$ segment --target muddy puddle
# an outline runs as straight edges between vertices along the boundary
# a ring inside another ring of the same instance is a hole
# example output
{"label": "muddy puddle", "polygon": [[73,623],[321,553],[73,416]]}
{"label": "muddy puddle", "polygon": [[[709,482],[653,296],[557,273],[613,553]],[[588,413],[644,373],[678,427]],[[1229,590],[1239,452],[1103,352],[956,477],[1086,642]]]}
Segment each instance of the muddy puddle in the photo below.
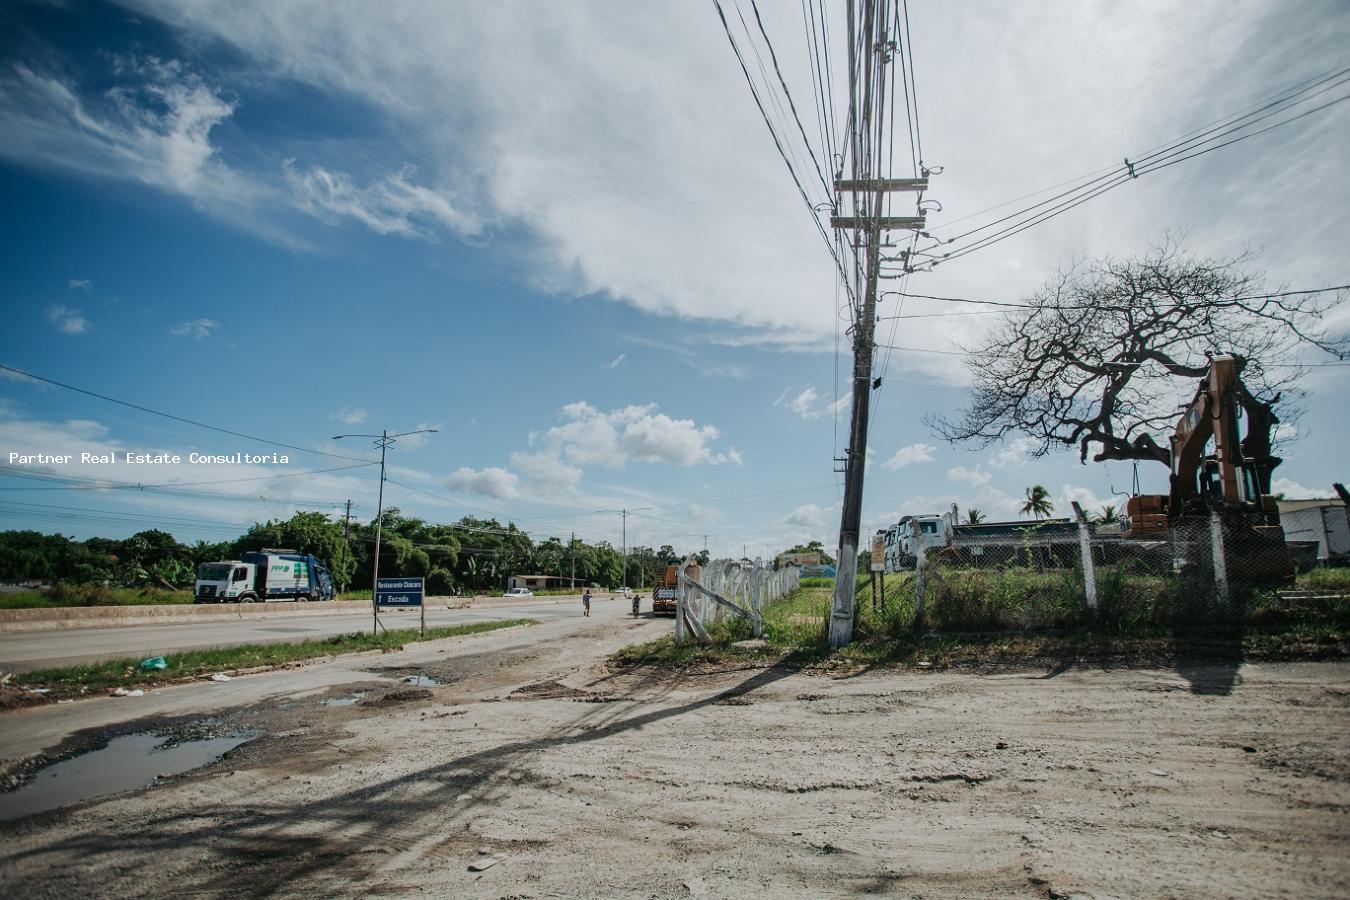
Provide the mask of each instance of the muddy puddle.
{"label": "muddy puddle", "polygon": [[345,707],[354,705],[360,702],[365,696],[364,692],[352,696],[334,697],[325,699],[321,701],[323,706],[330,707]]}
{"label": "muddy puddle", "polygon": [[402,683],[417,687],[428,688],[441,686],[441,682],[427,675],[411,675],[401,679]]}
{"label": "muddy puddle", "polygon": [[160,778],[184,773],[212,763],[229,751],[254,738],[254,733],[175,742],[170,737],[150,734],[134,734],[112,738],[105,747],[59,762],[38,772],[31,782],[12,792],[0,794],[0,821],[6,821],[67,806],[91,799],[150,786]]}

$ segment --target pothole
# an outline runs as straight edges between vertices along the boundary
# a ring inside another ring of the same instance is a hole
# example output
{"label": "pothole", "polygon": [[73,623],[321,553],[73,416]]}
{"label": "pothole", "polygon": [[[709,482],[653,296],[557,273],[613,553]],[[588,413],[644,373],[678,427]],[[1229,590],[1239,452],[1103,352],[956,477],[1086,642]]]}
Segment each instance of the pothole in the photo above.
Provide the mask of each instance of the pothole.
{"label": "pothole", "polygon": [[160,780],[211,764],[228,752],[257,736],[253,733],[176,742],[172,737],[143,733],[113,737],[105,747],[56,763],[37,773],[29,783],[14,791],[0,795],[0,821],[7,821],[109,795],[148,787]]}
{"label": "pothole", "polygon": [[441,682],[431,677],[424,674],[406,676],[400,680],[404,683],[416,687],[427,688],[440,686]]}

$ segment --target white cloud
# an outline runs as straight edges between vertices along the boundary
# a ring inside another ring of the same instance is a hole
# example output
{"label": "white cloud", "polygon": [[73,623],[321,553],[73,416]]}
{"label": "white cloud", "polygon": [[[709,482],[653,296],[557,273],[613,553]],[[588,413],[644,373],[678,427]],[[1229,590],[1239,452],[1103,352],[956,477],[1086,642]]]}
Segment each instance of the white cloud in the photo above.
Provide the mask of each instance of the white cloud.
{"label": "white cloud", "polygon": [[349,175],[315,166],[303,171],[298,169],[293,158],[283,162],[284,175],[299,208],[319,219],[331,223],[343,218],[355,219],[377,233],[427,238],[434,236],[434,226],[442,226],[462,235],[476,234],[481,228],[479,221],[463,211],[449,193],[414,184],[415,167],[407,166],[365,186],[357,186]]}
{"label": "white cloud", "polygon": [[89,324],[83,315],[82,311],[57,304],[49,306],[47,311],[48,319],[61,332],[67,334],[80,334],[88,330]]}
{"label": "white cloud", "polygon": [[1029,460],[1031,451],[1036,445],[1036,441],[1030,437],[1018,436],[1004,442],[988,461],[989,465],[998,468],[1023,465]]}
{"label": "white cloud", "polygon": [[505,468],[489,467],[477,470],[462,466],[446,478],[446,486],[454,490],[466,491],[499,499],[511,499],[518,496],[519,477]]}
{"label": "white cloud", "polygon": [[1089,488],[1067,484],[1061,486],[1060,500],[1054,515],[1072,518],[1072,501],[1078,501],[1086,516],[1092,517],[1098,514],[1105,506],[1116,507],[1120,504],[1119,499],[1111,496],[1099,496]]}
{"label": "white cloud", "polygon": [[441,429],[441,424],[432,424],[424,421],[418,423],[414,429],[408,429],[411,433],[397,438],[397,446],[404,450],[416,450],[426,445],[433,434]]}
{"label": "white cloud", "polygon": [[363,408],[342,408],[333,413],[331,417],[345,424],[352,425],[360,424],[365,422],[368,416],[368,411]]}
{"label": "white cloud", "polygon": [[798,507],[784,518],[784,523],[791,525],[796,525],[808,528],[820,528],[824,526],[826,508],[809,503]]}
{"label": "white cloud", "polygon": [[[851,405],[851,397],[846,393],[834,401],[817,405],[817,401],[821,399],[813,385],[808,385],[788,402],[788,408],[806,420],[836,415]],[[774,405],[780,405],[790,391],[790,388]]]}
{"label": "white cloud", "polygon": [[535,453],[515,452],[510,455],[511,465],[521,473],[532,487],[545,492],[569,492],[575,490],[581,479],[583,471],[580,467],[563,462],[555,453]]}
{"label": "white cloud", "polygon": [[77,279],[71,278],[68,283],[69,288],[73,290],[83,290],[87,291],[91,288],[92,284],[91,280],[87,279]]}
{"label": "white cloud", "polygon": [[888,460],[882,464],[882,467],[891,470],[898,470],[914,464],[934,461],[934,447],[925,443],[916,443],[901,448]]}
{"label": "white cloud", "polygon": [[789,408],[804,418],[811,418],[818,414],[813,411],[813,406],[817,398],[817,394],[813,386],[808,385],[805,389],[789,402]]}
{"label": "white cloud", "polygon": [[44,390],[49,386],[44,382],[40,381],[22,372],[11,371],[8,369],[0,369],[0,378],[7,380],[29,384],[40,390]]}
{"label": "white cloud", "polygon": [[233,114],[235,106],[180,63],[152,58],[116,60],[116,84],[98,97],[81,98],[77,86],[60,75],[44,73],[20,62],[0,75],[0,119],[8,138],[0,147],[0,155],[16,161],[99,176],[131,179],[191,199],[206,211],[221,214],[232,209],[235,218],[242,205],[256,198],[257,190],[243,177],[220,162],[210,141],[211,131]]}
{"label": "white cloud", "polygon": [[981,466],[977,466],[973,469],[961,466],[957,466],[948,470],[946,474],[949,480],[967,483],[977,487],[987,484],[992,478],[991,474],[983,470]]}
{"label": "white cloud", "polygon": [[181,323],[170,328],[170,333],[176,336],[191,336],[198,339],[208,336],[221,323],[208,318],[200,318]]}
{"label": "white cloud", "polygon": [[1330,497],[1332,492],[1328,490],[1314,490],[1290,479],[1281,477],[1272,481],[1271,489],[1273,494],[1283,494],[1285,498],[1290,500],[1303,499],[1320,499]]}
{"label": "white cloud", "polygon": [[607,365],[607,369],[614,369],[622,363],[626,357],[626,353],[621,353],[616,358],[610,361]]}
{"label": "white cloud", "polygon": [[630,462],[661,463],[683,466],[740,462],[740,453],[734,450],[725,453],[714,451],[711,445],[719,436],[719,430],[713,425],[698,426],[692,419],[674,419],[657,411],[656,404],[632,405],[608,412],[599,411],[586,402],[574,402],[560,409],[564,424],[530,436],[531,446],[538,445],[555,457],[576,466],[597,465],[618,469]]}

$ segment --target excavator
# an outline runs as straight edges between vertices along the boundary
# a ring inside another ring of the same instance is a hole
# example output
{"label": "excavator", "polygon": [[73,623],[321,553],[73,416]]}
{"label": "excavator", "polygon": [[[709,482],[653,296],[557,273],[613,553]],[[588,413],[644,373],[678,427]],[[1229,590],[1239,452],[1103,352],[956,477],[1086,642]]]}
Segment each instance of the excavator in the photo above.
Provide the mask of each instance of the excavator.
{"label": "excavator", "polygon": [[[1167,495],[1135,495],[1126,502],[1127,537],[1146,538],[1161,535],[1180,519],[1208,516],[1210,512],[1219,511],[1231,532],[1247,539],[1254,558],[1259,557],[1262,574],[1278,579],[1293,574],[1293,558],[1286,550],[1276,500],[1271,494],[1271,473],[1283,460],[1271,453],[1271,434],[1278,421],[1268,405],[1254,398],[1239,377],[1247,361],[1236,355],[1214,356],[1190,404],[1185,408],[1171,436],[1171,492]],[[1246,436],[1240,435],[1240,423],[1246,421]],[[1206,454],[1212,438],[1214,450]]]}

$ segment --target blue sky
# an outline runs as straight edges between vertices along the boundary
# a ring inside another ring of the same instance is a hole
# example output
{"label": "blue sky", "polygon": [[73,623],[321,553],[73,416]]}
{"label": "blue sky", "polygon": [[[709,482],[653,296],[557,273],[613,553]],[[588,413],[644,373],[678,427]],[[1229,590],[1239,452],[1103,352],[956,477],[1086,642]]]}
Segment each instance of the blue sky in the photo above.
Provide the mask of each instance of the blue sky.
{"label": "blue sky", "polygon": [[[395,446],[386,501],[433,521],[490,511],[535,533],[621,542],[619,508],[630,508],[628,543],[709,546],[715,555],[770,554],[802,539],[836,543],[840,492],[833,462],[846,431],[847,340],[839,337],[833,272],[755,110],[713,11],[703,4],[493,4],[83,3],[11,2],[0,14],[1,363],[81,388],[239,432],[340,455],[369,456],[361,442],[331,442],[338,432],[439,428]],[[1101,167],[1345,62],[1350,16],[1338,2],[1147,5],[1126,15],[1110,4],[1045,5],[993,11],[978,4],[912,4],[926,150],[946,168],[935,189],[949,220]],[[1342,166],[1350,118],[1345,107],[1150,177],[911,285],[938,295],[1017,298],[1075,258],[1144,251],[1169,229],[1187,229],[1200,253],[1252,250],[1274,283],[1306,288],[1350,282],[1345,256],[1350,192]],[[0,479],[0,526],[119,536],[159,523],[182,539],[223,538],[260,519],[352,499],[363,519],[375,511],[374,468],[296,475],[352,463],[231,437],[16,377],[0,378],[0,452],[289,452],[288,466],[48,466],[37,473],[150,486],[214,481],[175,493],[78,489],[9,474]],[[1080,465],[1074,453],[1029,460],[1019,442],[977,453],[941,444],[921,417],[961,406],[965,376],[957,356],[895,351],[875,399],[864,519],[869,530],[906,513],[972,506],[1009,518],[1026,486],[1044,483],[1062,509],[1071,498],[1097,508],[1131,485],[1129,465]],[[1345,477],[1347,369],[1311,369],[1309,410],[1278,474],[1289,493],[1322,495]],[[895,344],[946,351],[979,337],[983,317],[907,321]],[[791,77],[805,78],[799,8],[774,2],[762,7]],[[1163,489],[1165,469],[1141,465],[1144,489]]]}

